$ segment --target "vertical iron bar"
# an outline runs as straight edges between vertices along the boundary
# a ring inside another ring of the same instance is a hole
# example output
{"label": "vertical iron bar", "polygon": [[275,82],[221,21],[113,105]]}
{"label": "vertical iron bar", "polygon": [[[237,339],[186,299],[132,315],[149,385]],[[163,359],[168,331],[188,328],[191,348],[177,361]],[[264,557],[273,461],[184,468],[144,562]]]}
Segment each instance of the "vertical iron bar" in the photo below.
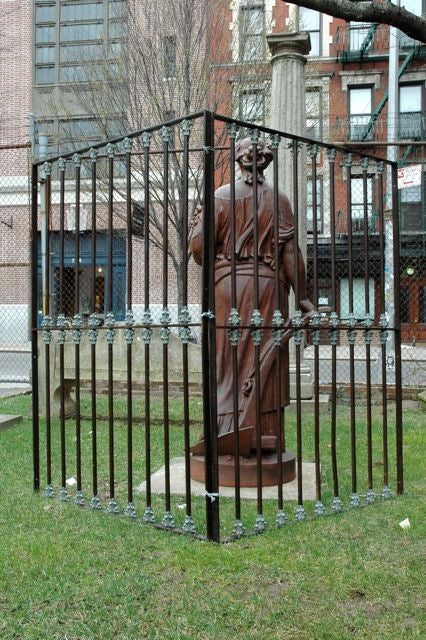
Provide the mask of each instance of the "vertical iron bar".
{"label": "vertical iron bar", "polygon": [[[90,155],[91,159],[91,189],[92,193],[91,210],[91,226],[92,230],[91,247],[91,261],[92,265],[91,274],[91,312],[94,323],[94,329],[93,340],[91,340],[91,416],[92,438],[92,479],[93,505],[98,505],[97,452],[97,414],[96,391],[96,343],[98,322],[96,304],[96,280],[97,246],[97,231],[96,218],[97,208],[96,204],[97,190],[97,152],[93,148]],[[105,312],[103,308],[100,312]]]}
{"label": "vertical iron bar", "polygon": [[[314,445],[316,496],[316,501],[321,501],[321,484],[320,461],[320,435],[319,412],[319,339],[314,342]],[[316,310],[318,310],[318,235],[317,212],[317,155],[318,149],[315,144],[311,150],[312,174],[312,208],[313,230],[313,302]]]}
{"label": "vertical iron bar", "polygon": [[[261,404],[260,381],[260,339],[257,338],[256,333],[261,331],[260,325],[253,335],[256,338],[254,342],[255,356],[255,391],[256,421],[256,451],[257,473],[257,517],[262,519],[263,515],[262,468],[262,421]],[[253,197],[252,201],[253,221],[253,231],[254,247],[253,251],[254,265],[254,280],[253,284],[254,296],[254,312],[260,315],[259,274],[259,258],[258,254],[259,250],[258,209],[258,191],[257,168],[257,142],[259,137],[259,133],[256,129],[252,131],[251,142],[252,140],[253,173]],[[259,324],[262,320],[259,316]]]}
{"label": "vertical iron bar", "polygon": [[[113,323],[113,218],[113,203],[114,181],[114,149],[112,145],[107,145],[108,163],[108,228],[107,233],[108,237],[107,272],[108,285],[107,306],[107,310]],[[107,357],[108,365],[108,422],[109,444],[109,481],[110,507],[111,511],[116,511],[115,496],[115,475],[114,452],[114,427],[113,388],[114,384],[113,375],[113,339],[108,340],[108,352]]]}
{"label": "vertical iron bar", "polygon": [[35,491],[39,491],[40,487],[40,446],[39,421],[38,360],[38,335],[37,331],[38,317],[38,296],[39,292],[38,281],[38,266],[37,262],[38,252],[38,167],[33,164],[31,179],[31,213],[32,217],[31,224],[31,330],[31,340],[32,382],[33,391],[32,398],[32,435],[33,457],[33,487]]}
{"label": "vertical iron bar", "polygon": [[[75,289],[74,316],[73,325],[75,329],[73,332],[75,343],[75,387],[76,427],[76,460],[77,492],[81,492],[82,486],[81,447],[81,405],[80,382],[80,341],[81,333],[79,329],[81,325],[80,308],[80,202],[81,180],[81,158],[78,154],[74,154],[73,160],[75,164],[75,181],[76,185],[75,222]],[[76,500],[80,498],[76,497]]]}
{"label": "vertical iron bar", "polygon": [[65,160],[61,158],[58,162],[59,175],[60,179],[60,197],[59,214],[60,218],[59,223],[59,297],[58,306],[59,314],[64,314],[64,309],[63,293],[64,289],[64,253],[65,249],[64,244],[65,210],[65,169],[66,165]]}
{"label": "vertical iron bar", "polygon": [[[382,328],[385,333],[386,321],[385,290],[385,227],[384,204],[384,167],[383,163],[379,163],[378,169],[379,179],[379,205],[380,227],[380,316]],[[387,371],[386,367],[387,351],[385,335],[381,341],[382,388],[382,433],[383,455],[383,481],[384,487],[389,487],[388,464],[388,413],[387,390]]]}
{"label": "vertical iron bar", "polygon": [[[347,179],[347,215],[348,237],[348,286],[349,310],[348,325],[350,326],[354,319],[353,280],[353,240],[352,217],[351,171],[352,161],[352,155],[347,153],[345,162],[347,171],[346,173]],[[349,345],[350,367],[350,415],[351,459],[352,495],[357,493],[356,445],[355,398],[355,361],[354,340],[350,340]]]}
{"label": "vertical iron bar", "polygon": [[233,412],[234,434],[234,473],[235,495],[235,515],[236,525],[241,522],[241,498],[240,475],[240,445],[239,422],[239,401],[238,374],[239,370],[238,363],[238,340],[239,332],[238,325],[240,321],[238,311],[236,273],[236,235],[235,182],[236,178],[235,171],[235,143],[237,132],[235,125],[230,130],[230,192],[231,218],[230,222],[231,234],[231,309],[235,312],[236,333],[231,343],[232,357],[233,383]]}
{"label": "vertical iron bar", "polygon": [[367,400],[366,415],[367,445],[367,465],[368,489],[371,491],[373,487],[372,435],[372,411],[371,388],[371,345],[370,341],[371,333],[369,330],[370,324],[370,267],[369,244],[368,203],[368,195],[367,191],[368,187],[367,177],[368,159],[364,158],[362,161],[363,189],[363,207],[364,229],[364,240],[363,244],[364,254],[364,281],[365,303],[365,319],[366,379],[366,402]]}
{"label": "vertical iron bar", "polygon": [[74,287],[74,315],[79,314],[80,302],[80,195],[81,185],[80,181],[81,171],[81,157],[76,153],[73,158],[75,165],[75,199],[75,214],[74,261],[74,276],[75,280]]}
{"label": "vertical iron bar", "polygon": [[133,518],[136,514],[133,504],[133,435],[132,431],[133,415],[133,402],[132,389],[133,385],[132,370],[132,345],[134,334],[132,327],[134,321],[132,309],[133,265],[133,256],[132,215],[132,199],[131,176],[131,154],[132,142],[128,137],[123,142],[126,153],[126,202],[127,224],[127,314],[126,318],[127,364],[127,471],[128,505],[125,513]]}
{"label": "vertical iron bar", "polygon": [[132,309],[133,271],[132,272],[133,262],[132,225],[132,197],[131,174],[131,156],[132,142],[130,139],[126,138],[123,144],[126,152],[125,158],[126,168],[126,206],[127,228],[127,261],[128,265],[127,272],[127,309]]}
{"label": "vertical iron bar", "polygon": [[[337,397],[337,327],[332,328],[332,360],[331,383],[331,453],[333,484],[333,498],[338,501],[339,491],[337,458],[336,439]],[[332,311],[336,323],[338,323],[338,319],[336,311],[337,300],[336,283],[337,274],[336,265],[336,223],[335,200],[335,166],[336,152],[333,148],[328,154],[329,164],[330,196],[330,224],[331,246],[331,293]]]}
{"label": "vertical iron bar", "polygon": [[215,324],[215,283],[214,274],[215,252],[214,188],[214,118],[212,112],[206,111],[204,115],[204,182],[203,253],[202,276],[203,280],[202,295],[202,359],[204,402],[205,479],[206,495],[206,512],[207,538],[216,542],[220,541],[218,485],[218,453],[217,438],[218,434],[217,417],[216,355]]}
{"label": "vertical iron bar", "polygon": [[61,462],[61,494],[65,500],[67,496],[66,485],[66,439],[65,416],[65,387],[64,380],[65,358],[65,334],[62,328],[65,326],[64,305],[64,275],[65,253],[65,179],[66,161],[62,157],[58,162],[58,166],[60,174],[60,192],[59,257],[59,314],[57,323],[59,330],[58,334],[59,342],[59,367],[60,389],[60,440]]}
{"label": "vertical iron bar", "polygon": [[97,241],[96,218],[96,212],[97,208],[96,204],[97,188],[96,190],[97,170],[97,153],[95,149],[92,149],[90,153],[91,163],[91,227],[92,231],[91,242],[91,309],[92,313],[96,313],[96,261]]}
{"label": "vertical iron bar", "polygon": [[51,364],[50,355],[50,342],[45,344],[45,390],[46,396],[45,400],[46,420],[46,480],[47,488],[50,488],[52,484],[52,464],[51,435],[51,405],[50,382],[50,368]]}
{"label": "vertical iron bar", "polygon": [[395,162],[392,166],[392,209],[393,231],[393,252],[394,274],[394,332],[395,354],[395,391],[396,413],[396,459],[397,481],[397,494],[401,495],[404,490],[403,467],[403,432],[402,409],[402,387],[401,356],[401,335],[400,302],[399,298],[400,294],[400,249],[399,244],[400,240],[398,194],[397,185],[397,166]]}
{"label": "vertical iron bar", "polygon": [[[51,276],[50,269],[50,246],[51,208],[52,187],[51,174],[51,166],[46,161],[45,166],[47,168],[45,185],[46,193],[45,201],[46,205],[46,294],[45,301],[46,307],[43,312],[44,318],[48,317],[48,321],[50,324],[50,280]],[[46,461],[47,491],[51,493],[52,477],[52,454],[50,400],[50,332],[48,326],[49,335],[49,340],[46,340],[45,349],[46,383]]]}
{"label": "vertical iron bar", "polygon": [[45,181],[44,185],[45,191],[45,230],[46,236],[45,287],[46,287],[44,300],[43,321],[47,323],[46,330],[46,334],[49,338],[45,340],[45,387],[46,401],[45,405],[46,415],[46,481],[47,479],[46,495],[52,495],[53,490],[51,486],[52,482],[51,453],[51,403],[50,370],[51,363],[50,352],[51,337],[50,328],[50,285],[51,281],[50,264],[50,238],[51,216],[51,166],[47,161],[44,165],[45,175]]}
{"label": "vertical iron bar", "polygon": [[[185,120],[181,125],[183,133],[183,156],[182,171],[183,175],[182,204],[182,231],[183,235],[182,258],[182,307],[186,312],[188,305],[188,216],[189,198],[188,191],[189,169],[189,140],[191,123]],[[187,522],[189,530],[193,529],[192,521],[188,521],[192,516],[191,484],[190,467],[191,462],[190,449],[189,398],[189,378],[188,355],[188,344],[186,340],[182,342],[183,397],[184,437],[185,473],[185,494]]]}
{"label": "vertical iron bar", "polygon": [[[280,141],[279,135],[272,137],[273,171],[273,208],[274,242],[275,282],[275,311],[279,323],[283,324],[281,292],[280,276],[281,264],[281,257],[279,233],[280,227],[279,194],[278,148]],[[278,483],[278,509],[281,513],[284,509],[283,488],[283,471],[282,456],[285,449],[284,415],[282,407],[281,383],[282,375],[281,349],[282,329],[277,325],[277,338],[275,341],[275,367],[276,387],[275,391],[276,397],[276,423],[278,427],[276,435],[277,439]]]}
{"label": "vertical iron bar", "polygon": [[[297,445],[297,475],[298,497],[298,507],[303,507],[303,482],[302,459],[302,426],[301,403],[301,345],[299,340],[295,340],[296,368],[296,423]],[[294,245],[295,267],[295,290],[294,294],[295,306],[295,318],[299,311],[299,288],[300,284],[299,279],[299,204],[298,181],[299,176],[298,167],[298,143],[295,139],[292,144],[293,158],[293,198],[294,220]]]}
{"label": "vertical iron bar", "polygon": [[46,287],[44,315],[49,315],[50,313],[51,280],[50,259],[50,238],[51,216],[51,165],[46,162],[44,166],[45,168],[45,195],[46,217],[46,268],[45,283]]}
{"label": "vertical iron bar", "polygon": [[163,218],[162,227],[163,235],[162,242],[163,246],[162,255],[162,291],[163,319],[165,330],[165,338],[163,341],[163,421],[164,458],[165,472],[165,509],[166,513],[165,517],[171,522],[170,478],[170,437],[169,414],[169,371],[168,334],[169,330],[166,324],[169,322],[168,303],[168,219],[169,197],[169,147],[171,131],[169,127],[163,127],[162,131],[163,143],[163,173],[164,177],[163,198]]}
{"label": "vertical iron bar", "polygon": [[[151,329],[145,327],[146,338],[144,341],[144,384],[145,406],[145,451],[146,473],[146,508],[144,518],[149,521],[153,519],[152,508],[151,483],[151,426],[150,403],[150,347]],[[149,248],[150,220],[150,183],[149,174],[150,168],[149,163],[150,133],[145,133],[142,138],[142,144],[144,151],[144,174],[143,178],[144,184],[144,322],[149,321],[151,317],[149,305],[150,305],[150,271]]]}

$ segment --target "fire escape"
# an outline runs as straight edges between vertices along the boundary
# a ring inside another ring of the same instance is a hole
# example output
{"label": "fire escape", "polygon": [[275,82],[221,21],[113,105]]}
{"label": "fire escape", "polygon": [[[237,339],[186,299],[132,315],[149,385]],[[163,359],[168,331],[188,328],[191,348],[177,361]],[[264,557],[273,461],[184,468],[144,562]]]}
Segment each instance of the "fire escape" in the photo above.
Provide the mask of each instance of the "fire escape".
{"label": "fire escape", "polygon": [[[357,63],[361,66],[363,62],[374,60],[378,61],[387,59],[387,45],[388,32],[384,25],[374,23],[369,25],[361,24],[353,26],[338,27],[334,43],[337,54],[337,62],[343,65]],[[404,57],[399,67],[398,74],[399,79],[403,76],[412,61],[422,58],[426,58],[426,47],[420,43],[406,37],[401,39],[401,52]],[[389,95],[387,89],[383,96],[370,115],[368,123],[357,133],[356,140],[362,142],[370,139],[376,128],[380,115],[388,101]],[[423,139],[425,135],[424,117],[423,114],[411,132],[416,139]],[[399,160],[402,166],[409,157],[412,151],[412,145],[407,145],[403,157]]]}
{"label": "fire escape", "polygon": [[[424,105],[415,103],[412,110],[400,111],[398,118],[398,139],[401,143],[398,165],[402,168],[408,165],[421,165],[421,184],[409,189],[403,189],[399,192],[400,198],[401,232],[401,316],[403,331],[403,340],[416,345],[416,341],[426,341],[426,217],[425,150],[424,143],[426,136]],[[351,70],[358,69],[362,75],[365,62],[372,63],[367,67],[387,70],[389,46],[389,30],[385,25],[371,24],[357,24],[338,28],[334,41],[337,61],[344,68],[348,65]],[[384,148],[380,148],[380,142],[387,142],[387,119],[383,112],[390,94],[386,90],[377,104],[372,106],[371,113],[360,117],[350,115],[345,118],[336,118],[336,126],[337,135],[340,140],[345,139],[355,144],[374,140],[378,146],[374,147],[376,154],[384,153]],[[404,75],[408,70],[412,71],[418,67],[414,61],[426,59],[426,46],[401,34],[400,41],[400,61],[397,78],[404,81]],[[373,211],[370,232],[375,226],[375,217]],[[406,86],[414,84],[411,77]],[[419,73],[419,85],[422,77]]]}

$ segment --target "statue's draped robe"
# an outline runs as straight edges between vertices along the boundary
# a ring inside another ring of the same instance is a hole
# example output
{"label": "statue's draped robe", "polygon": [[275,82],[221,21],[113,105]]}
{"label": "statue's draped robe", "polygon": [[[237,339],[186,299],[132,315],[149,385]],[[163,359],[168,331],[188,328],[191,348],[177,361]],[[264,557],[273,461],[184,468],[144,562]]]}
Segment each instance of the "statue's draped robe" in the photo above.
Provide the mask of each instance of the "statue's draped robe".
{"label": "statue's draped robe", "polygon": [[[253,208],[253,187],[240,179],[235,185],[236,273],[236,288],[237,306],[242,326],[250,325],[254,308],[254,256],[257,251],[259,269],[259,308],[264,326],[272,326],[275,307],[275,280],[276,276],[273,189],[266,183],[258,183],[258,246],[254,247]],[[217,327],[228,325],[231,307],[231,197],[229,184],[218,189],[215,194],[215,245],[216,249],[215,270],[216,321]],[[278,431],[276,389],[276,350],[271,329],[263,329],[260,350],[261,433],[265,435],[276,435]],[[255,380],[255,349],[250,329],[242,329],[237,350],[238,358],[238,379],[237,386],[240,428],[256,426]],[[232,349],[226,329],[216,329],[216,344],[218,423],[220,435],[233,431],[233,382]],[[289,286],[284,277],[282,251],[284,244],[294,237],[294,219],[288,198],[280,192],[278,208],[279,223],[278,238],[280,250],[279,276],[280,288],[280,309],[284,319],[288,318],[288,296]],[[288,342],[281,347],[281,364],[280,407],[289,403],[288,363]],[[201,240],[203,223],[201,216],[192,233],[191,249],[196,261],[201,264]]]}

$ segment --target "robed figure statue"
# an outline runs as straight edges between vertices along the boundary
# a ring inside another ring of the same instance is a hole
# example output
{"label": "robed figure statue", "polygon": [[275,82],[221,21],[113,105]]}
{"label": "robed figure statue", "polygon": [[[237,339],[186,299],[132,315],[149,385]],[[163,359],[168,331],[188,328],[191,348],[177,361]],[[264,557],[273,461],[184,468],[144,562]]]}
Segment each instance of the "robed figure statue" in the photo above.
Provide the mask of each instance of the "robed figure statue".
{"label": "robed figure statue", "polygon": [[[256,448],[256,431],[260,426],[262,452],[276,452],[281,426],[281,411],[277,411],[277,351],[273,330],[276,299],[280,299],[280,309],[286,331],[278,352],[281,359],[279,401],[281,408],[289,403],[289,362],[288,339],[291,333],[288,309],[288,295],[291,286],[295,290],[297,280],[299,307],[306,322],[314,308],[307,296],[306,273],[302,255],[294,240],[294,217],[288,197],[283,192],[278,192],[278,230],[274,226],[274,189],[264,180],[264,171],[273,159],[269,144],[261,140],[256,144],[257,176],[253,176],[253,145],[249,137],[236,143],[235,158],[241,170],[241,177],[235,181],[235,266],[236,303],[241,325],[237,348],[238,382],[234,383],[232,360],[232,347],[228,330],[218,328],[216,332],[217,402],[218,415],[219,454],[232,454],[232,443],[234,428],[234,393],[238,393],[238,425],[241,455],[248,457]],[[226,184],[215,191],[215,311],[217,327],[229,326],[231,310],[231,256],[232,252],[231,219],[232,214],[231,185]],[[256,392],[256,358],[251,326],[255,307],[254,258],[257,252],[258,266],[258,306],[263,326],[259,352],[260,394]],[[189,250],[198,264],[202,263],[203,227],[203,215],[201,207],[193,218]],[[253,210],[253,180],[257,179],[257,247],[255,241]],[[257,425],[256,395],[260,402],[261,425]],[[192,448],[194,454],[203,454],[203,441]],[[279,245],[277,264],[275,245],[277,237]],[[279,297],[275,296],[277,280],[280,288]]]}

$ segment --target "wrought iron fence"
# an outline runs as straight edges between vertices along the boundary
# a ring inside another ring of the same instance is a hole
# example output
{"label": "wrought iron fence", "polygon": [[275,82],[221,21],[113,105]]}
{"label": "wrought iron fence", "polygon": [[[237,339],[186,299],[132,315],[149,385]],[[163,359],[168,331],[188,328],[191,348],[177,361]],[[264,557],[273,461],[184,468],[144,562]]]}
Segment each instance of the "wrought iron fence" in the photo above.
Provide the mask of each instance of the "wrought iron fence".
{"label": "wrought iron fence", "polygon": [[30,291],[29,233],[30,223],[30,168],[31,157],[29,144],[0,145],[0,382],[28,382],[30,369],[30,322],[29,313]]}
{"label": "wrought iron fence", "polygon": [[[279,525],[370,503],[403,491],[399,232],[395,165],[289,134],[202,112],[35,166],[32,177],[32,314],[34,486],[65,501],[141,518],[147,523],[218,541],[264,530],[268,523]],[[250,214],[247,229],[238,226],[235,160],[239,129],[251,138],[253,175],[257,176],[257,151],[263,138],[270,142],[272,162],[265,187],[253,179],[246,205]],[[300,299],[303,273],[294,269],[294,312],[287,310],[280,267],[286,242],[290,254],[297,257],[307,223],[310,231],[306,251],[309,291],[315,310],[308,317]],[[261,201],[269,197],[270,253],[247,249],[250,237],[258,247]],[[271,374],[275,386],[268,417],[280,426],[275,434],[264,428],[262,390]],[[253,348],[251,384],[240,386],[238,375],[241,356]],[[265,277],[275,278],[270,315],[260,313]],[[294,216],[287,210],[287,228],[282,221],[282,178],[292,200]],[[229,286],[229,306],[215,300],[219,280]],[[199,268],[189,256],[189,237],[198,239]],[[221,398],[224,369],[230,381],[226,412]],[[254,301],[241,307],[241,276]],[[269,482],[265,454],[274,457],[273,485]],[[243,487],[247,460],[251,460],[251,487]],[[214,195],[215,188],[229,182],[228,196]],[[311,183],[306,207],[301,183]],[[219,252],[226,228],[227,251]],[[243,276],[236,256],[244,262]],[[290,378],[285,360],[290,357]]]}

